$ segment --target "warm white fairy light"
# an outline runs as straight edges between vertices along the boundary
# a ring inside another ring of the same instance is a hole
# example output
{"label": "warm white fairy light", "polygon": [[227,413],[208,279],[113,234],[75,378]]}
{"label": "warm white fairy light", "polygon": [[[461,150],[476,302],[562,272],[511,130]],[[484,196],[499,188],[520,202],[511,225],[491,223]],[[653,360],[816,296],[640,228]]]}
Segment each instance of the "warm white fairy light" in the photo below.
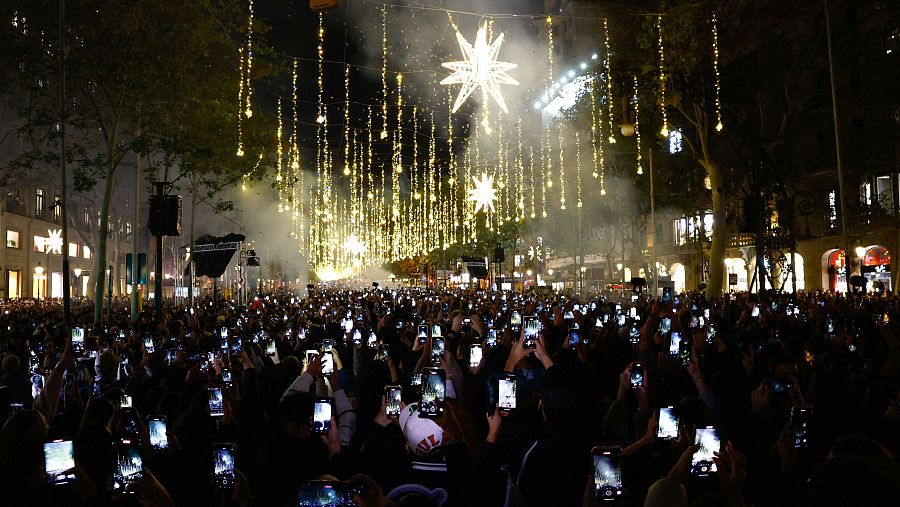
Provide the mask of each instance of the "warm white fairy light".
{"label": "warm white fairy light", "polygon": [[472,177],[475,187],[468,189],[468,201],[474,202],[475,206],[474,212],[477,213],[482,210],[488,213],[494,211],[494,203],[497,199],[497,191],[494,186],[494,177],[481,172],[481,179]]}
{"label": "warm white fairy light", "polygon": [[237,116],[238,124],[238,146],[236,151],[236,155],[241,158],[244,154],[243,145],[243,130],[242,126],[243,118],[243,104],[245,75],[245,64],[244,49],[243,46],[239,49],[240,69],[239,94],[238,99],[238,112]]}
{"label": "warm white fairy light", "polygon": [[581,159],[581,150],[580,135],[578,131],[576,131],[575,136],[576,164],[576,204],[577,208],[583,208],[582,193],[582,187],[581,178],[582,174]]}
{"label": "warm white fairy light", "polygon": [[634,129],[636,141],[636,149],[637,175],[643,175],[642,160],[642,153],[640,132],[639,125],[639,113],[638,80],[636,74],[633,78],[634,94],[632,99],[634,111]]}
{"label": "warm white fairy light", "polygon": [[559,154],[559,167],[560,189],[560,210],[566,210],[566,197],[565,193],[566,181],[564,154],[563,127],[562,121],[559,124],[559,136],[558,140]]}
{"label": "warm white fairy light", "polygon": [[611,66],[611,60],[610,37],[608,27],[608,22],[605,18],[603,23],[604,29],[604,43],[605,55],[604,62],[606,78],[607,97],[607,101],[609,121],[610,128],[608,140],[611,145],[617,142],[614,136],[612,127],[615,123],[613,102]]}
{"label": "warm white fairy light", "polygon": [[249,5],[249,16],[247,41],[246,64],[246,104],[244,112],[245,116],[248,118],[252,117],[251,100],[253,91],[251,84],[252,63],[253,59],[252,41],[253,35],[254,8],[253,0],[250,0]]}
{"label": "warm white fairy light", "polygon": [[717,119],[717,123],[715,127],[716,131],[722,131],[723,127],[720,94],[719,52],[718,43],[717,17],[714,12],[712,15],[712,25],[711,29],[712,33],[713,59],[713,66],[715,81],[715,106]]}
{"label": "warm white fairy light", "polygon": [[658,16],[658,36],[659,58],[659,75],[660,101],[661,113],[663,124],[660,134],[664,137],[668,138],[669,133],[666,106],[666,86],[665,63],[665,57],[662,32],[662,16]]}
{"label": "warm white fairy light", "polygon": [[388,124],[387,105],[388,99],[387,76],[388,49],[387,42],[387,27],[386,6],[382,6],[382,11],[382,129],[380,135],[380,139],[386,139],[388,135],[387,128]]}
{"label": "warm white fairy light", "polygon": [[455,72],[441,81],[441,85],[458,84],[463,84],[452,109],[455,113],[465,101],[479,87],[485,95],[490,95],[504,112],[509,112],[500,90],[500,84],[519,85],[518,81],[511,77],[507,72],[517,67],[517,64],[497,61],[498,53],[504,37],[502,33],[495,40],[488,40],[487,31],[487,23],[479,26],[474,47],[457,30],[456,35],[464,60],[443,63],[442,66]]}

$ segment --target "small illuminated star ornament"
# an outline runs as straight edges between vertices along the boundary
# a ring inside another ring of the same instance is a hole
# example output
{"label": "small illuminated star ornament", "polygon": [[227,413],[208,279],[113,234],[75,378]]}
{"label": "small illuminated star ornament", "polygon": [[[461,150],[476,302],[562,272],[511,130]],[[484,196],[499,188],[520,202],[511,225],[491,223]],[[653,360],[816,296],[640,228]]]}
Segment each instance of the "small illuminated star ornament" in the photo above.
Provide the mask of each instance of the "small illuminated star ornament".
{"label": "small illuminated star ornament", "polygon": [[452,109],[454,114],[473,92],[480,87],[483,93],[492,97],[504,113],[508,112],[507,107],[500,90],[499,85],[503,84],[514,85],[519,85],[518,81],[511,77],[507,72],[517,67],[517,64],[497,61],[498,52],[504,37],[502,33],[492,41],[487,40],[487,24],[482,24],[477,33],[474,47],[457,31],[456,36],[464,57],[464,61],[446,62],[441,65],[455,72],[441,81],[441,85],[463,84]]}
{"label": "small illuminated star ornament", "polygon": [[497,198],[497,191],[493,185],[494,178],[482,172],[480,180],[472,176],[475,187],[468,190],[468,201],[475,202],[475,214],[484,209],[485,213],[494,211],[494,202]]}

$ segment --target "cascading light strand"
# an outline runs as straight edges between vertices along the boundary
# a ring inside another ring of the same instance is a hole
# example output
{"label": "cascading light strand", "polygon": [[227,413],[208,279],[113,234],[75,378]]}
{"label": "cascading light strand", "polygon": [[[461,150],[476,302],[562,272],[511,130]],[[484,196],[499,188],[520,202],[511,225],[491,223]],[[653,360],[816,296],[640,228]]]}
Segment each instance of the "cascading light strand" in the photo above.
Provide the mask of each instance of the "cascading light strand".
{"label": "cascading light strand", "polygon": [[564,147],[563,130],[563,126],[562,122],[559,122],[559,134],[558,138],[559,158],[560,197],[560,210],[566,210],[566,179],[564,155],[565,151]]}
{"label": "cascading light strand", "polygon": [[388,100],[388,90],[387,77],[388,55],[387,24],[386,5],[382,7],[382,97],[382,129],[380,135],[380,139],[385,140],[388,135],[388,112],[387,108]]}
{"label": "cascading light strand", "polygon": [[245,63],[244,48],[242,45],[239,49],[240,71],[240,75],[238,101],[238,112],[237,116],[238,128],[238,144],[236,154],[239,158],[244,156],[243,143],[243,102],[244,94],[245,72]]}
{"label": "cascading light strand", "polygon": [[279,97],[277,101],[277,122],[278,122],[276,134],[277,138],[277,151],[276,174],[276,186],[278,198],[278,205],[277,209],[279,213],[284,212],[284,202],[285,200],[284,191],[283,150],[283,120],[282,99]]}
{"label": "cascading light strand", "polygon": [[603,23],[604,29],[604,52],[605,50],[604,60],[607,96],[606,101],[608,110],[609,124],[610,125],[608,142],[615,145],[616,141],[613,130],[613,125],[615,125],[615,115],[613,103],[613,95],[611,67],[611,62],[612,58],[611,51],[610,36],[608,26],[608,22],[605,18]]}
{"label": "cascading light strand", "polygon": [[634,74],[633,79],[634,92],[632,101],[634,112],[634,127],[636,142],[636,159],[637,169],[636,171],[638,175],[643,175],[642,160],[642,155],[641,138],[639,124],[640,110],[639,106],[638,83],[638,78]]}
{"label": "cascading light strand", "polygon": [[717,14],[713,11],[711,23],[712,46],[713,54],[713,66],[715,85],[715,106],[717,121],[715,128],[718,132],[723,130],[722,112],[721,108],[720,91],[719,53],[718,42]]}
{"label": "cascading light strand", "polygon": [[662,24],[662,16],[660,15],[657,20],[658,36],[659,66],[659,79],[660,101],[661,114],[663,125],[660,134],[667,138],[669,135],[668,121],[667,117],[666,86],[667,77],[665,73],[665,54],[663,41]]}
{"label": "cascading light strand", "polygon": [[577,208],[582,208],[583,204],[582,195],[582,184],[581,180],[582,176],[581,157],[581,148],[580,135],[577,130],[575,134],[576,176],[576,204]]}
{"label": "cascading light strand", "polygon": [[252,41],[253,37],[254,5],[253,0],[249,0],[249,16],[247,41],[246,64],[246,104],[244,112],[245,116],[248,118],[252,117],[251,100],[253,93],[251,82],[253,57]]}
{"label": "cascading light strand", "polygon": [[344,82],[345,91],[344,112],[344,166],[343,173],[346,177],[351,175],[350,160],[350,103],[350,65],[345,63]]}

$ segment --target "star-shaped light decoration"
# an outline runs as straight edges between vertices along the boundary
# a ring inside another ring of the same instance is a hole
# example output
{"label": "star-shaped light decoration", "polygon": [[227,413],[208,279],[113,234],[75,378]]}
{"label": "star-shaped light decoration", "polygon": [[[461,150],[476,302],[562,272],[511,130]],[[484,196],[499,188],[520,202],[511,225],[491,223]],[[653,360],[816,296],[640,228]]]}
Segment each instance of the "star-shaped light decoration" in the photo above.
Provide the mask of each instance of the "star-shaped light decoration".
{"label": "star-shaped light decoration", "polygon": [[61,236],[63,230],[59,229],[60,230],[48,230],[49,237],[45,239],[45,249],[46,253],[50,253],[61,254],[62,249],[63,245],[63,240]]}
{"label": "star-shaped light decoration", "polygon": [[468,201],[475,202],[475,214],[484,209],[485,213],[494,211],[494,202],[497,198],[497,191],[493,185],[494,178],[482,172],[480,180],[472,176],[475,187],[468,190]]}
{"label": "star-shaped light decoration", "polygon": [[510,70],[517,68],[517,64],[497,61],[498,52],[504,37],[502,33],[492,41],[487,41],[487,24],[482,24],[477,33],[474,47],[457,31],[456,36],[465,60],[443,63],[442,66],[455,72],[440,82],[444,85],[455,84],[463,84],[452,110],[455,113],[471,94],[480,87],[485,95],[491,95],[504,113],[508,112],[507,107],[499,88],[500,84],[518,85],[520,83],[506,73]]}

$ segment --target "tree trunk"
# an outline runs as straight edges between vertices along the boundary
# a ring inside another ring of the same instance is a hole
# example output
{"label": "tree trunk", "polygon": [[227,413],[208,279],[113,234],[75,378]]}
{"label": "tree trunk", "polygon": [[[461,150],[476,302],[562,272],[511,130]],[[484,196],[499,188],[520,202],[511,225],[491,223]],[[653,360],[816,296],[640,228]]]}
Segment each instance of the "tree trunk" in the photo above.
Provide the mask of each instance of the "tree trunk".
{"label": "tree trunk", "polygon": [[725,250],[727,246],[730,230],[727,221],[727,198],[723,184],[723,174],[717,165],[707,160],[703,165],[709,176],[712,189],[712,205],[713,223],[711,244],[709,254],[709,277],[707,281],[706,296],[708,300],[720,297],[723,291]]}
{"label": "tree trunk", "polygon": [[96,261],[94,293],[94,324],[99,326],[102,322],[103,308],[103,298],[105,293],[106,279],[106,271],[107,257],[106,252],[108,231],[109,211],[112,191],[114,184],[114,169],[110,169],[107,175],[100,215],[100,220],[98,230],[98,238],[96,256]]}

